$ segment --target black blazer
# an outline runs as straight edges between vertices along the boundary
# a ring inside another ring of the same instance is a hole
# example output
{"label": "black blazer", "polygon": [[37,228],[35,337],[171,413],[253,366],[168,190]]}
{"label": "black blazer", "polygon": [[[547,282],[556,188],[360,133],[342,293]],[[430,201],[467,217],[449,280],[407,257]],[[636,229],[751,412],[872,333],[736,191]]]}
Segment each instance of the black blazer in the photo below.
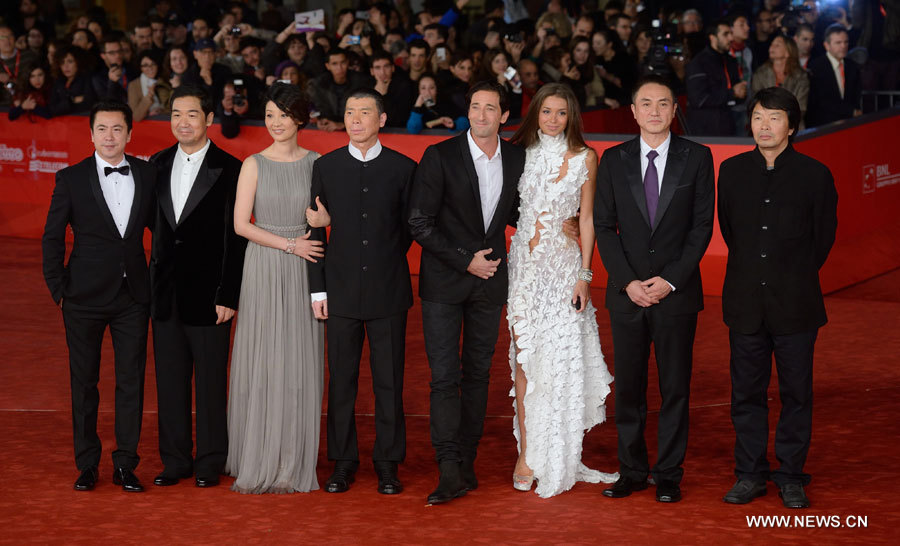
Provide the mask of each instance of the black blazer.
{"label": "black blazer", "polygon": [[771,334],[782,335],[811,331],[825,324],[827,320],[818,274],[835,240],[837,195],[832,176],[827,166],[789,147],[776,158],[774,171],[767,171],[765,159],[758,149],[735,156],[722,163],[719,173],[718,218],[721,232],[729,250],[722,300],[724,321],[731,329],[744,334],[756,333],[764,322]]}
{"label": "black blazer", "polygon": [[685,66],[685,85],[688,102],[687,115],[688,127],[691,135],[707,135],[732,136],[735,130],[732,109],[737,100],[734,94],[733,85],[741,82],[736,60],[728,54],[719,53],[707,46]]}
{"label": "black blazer", "polygon": [[[503,189],[494,215],[488,230],[484,229],[478,180],[467,139],[467,132],[428,147],[417,169],[410,199],[409,223],[412,236],[422,247],[420,267],[419,294],[422,299],[440,303],[455,304],[464,301],[479,283],[485,283],[489,299],[499,304],[506,303],[508,285],[506,236],[505,231],[506,225],[515,225],[518,213],[518,182],[524,168],[525,150],[501,139],[500,146],[503,170]],[[475,252],[491,247],[492,252],[487,258],[492,260],[502,258],[497,273],[486,281],[466,272]]]}
{"label": "black blazer", "polygon": [[606,308],[620,312],[637,312],[640,308],[625,294],[625,287],[633,280],[645,280],[659,275],[674,286],[676,290],[658,303],[659,309],[669,314],[696,313],[704,307],[699,264],[711,239],[715,201],[714,174],[712,156],[709,148],[672,134],[655,218],[652,224],[648,216],[640,162],[640,136],[605,151],[598,166],[597,189],[594,206],[594,220],[598,250],[609,277],[606,296]]}
{"label": "black blazer", "polygon": [[[61,298],[78,305],[101,306],[113,301],[121,286],[124,273],[130,294],[137,302],[147,303],[151,297],[146,257],[143,245],[144,228],[150,226],[154,219],[156,174],[152,165],[135,157],[125,155],[133,175],[135,191],[127,226],[124,236],[120,235],[103,195],[98,176],[94,154],[77,164],[58,171],[42,240],[43,264],[44,277],[54,302],[58,304]],[[64,265],[66,246],[65,241],[67,226],[71,226],[74,236],[74,243],[68,263]]]}
{"label": "black blazer", "polygon": [[217,319],[215,305],[236,309],[238,305],[244,258],[247,240],[234,233],[233,214],[237,181],[241,166],[240,161],[210,142],[210,147],[198,172],[179,220],[176,224],[171,193],[171,172],[177,148],[177,144],[154,155],[151,160],[157,167],[157,197],[156,228],[153,235],[150,269],[152,289],[151,315],[154,319],[167,320],[172,316],[172,304],[176,303],[180,319],[187,325],[214,325]]}
{"label": "black blazer", "polygon": [[810,79],[810,88],[806,118],[807,127],[815,127],[836,121],[853,117],[853,111],[860,108],[861,86],[861,79],[859,66],[853,61],[849,59],[844,59],[845,89],[844,97],[841,99],[837,78],[826,54],[809,61],[808,68]]}
{"label": "black blazer", "polygon": [[[406,254],[411,243],[405,215],[416,162],[397,152],[384,147],[377,158],[364,163],[355,159],[344,146],[316,160],[313,167],[311,193],[311,206],[316,208],[315,197],[319,197],[331,216],[332,224],[324,259],[308,265],[311,292],[328,292],[329,314],[363,320],[389,317],[405,311],[413,304],[409,268]],[[325,241],[325,228],[313,229],[312,239]]]}

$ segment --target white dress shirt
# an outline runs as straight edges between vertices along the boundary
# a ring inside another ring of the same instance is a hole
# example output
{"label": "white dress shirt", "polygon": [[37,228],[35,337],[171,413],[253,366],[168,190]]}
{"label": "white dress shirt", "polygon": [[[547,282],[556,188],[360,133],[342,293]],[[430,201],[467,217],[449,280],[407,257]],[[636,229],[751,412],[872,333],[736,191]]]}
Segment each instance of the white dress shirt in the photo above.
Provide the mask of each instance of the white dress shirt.
{"label": "white dress shirt", "polygon": [[183,151],[179,143],[174,159],[170,179],[170,186],[176,224],[179,220],[200,167],[210,146],[211,141],[207,139],[206,144],[199,150],[192,154],[188,154]]}
{"label": "white dress shirt", "polygon": [[365,158],[360,150],[354,146],[352,142],[348,144],[348,150],[351,156],[361,162],[367,162],[373,160],[379,156],[382,150],[382,146],[379,139],[369,150],[367,150]]}
{"label": "white dress shirt", "polygon": [[[658,155],[654,160],[657,169],[659,192],[661,190],[669,148],[671,141],[671,133],[669,133],[664,142],[655,149]],[[651,148],[640,136],[641,162],[641,179],[643,180],[649,165],[649,159],[646,155],[655,148]],[[672,283],[666,281],[674,292],[676,289]]]}
{"label": "white dress shirt", "polygon": [[839,90],[841,98],[844,98],[845,89],[844,88],[844,78],[841,73],[841,64],[846,61],[841,61],[835,58],[830,52],[826,52],[826,56],[831,64],[836,80]]}
{"label": "white dress shirt", "polygon": [[489,158],[476,144],[469,129],[467,133],[468,144],[478,179],[484,228],[487,232],[497,207],[503,186],[503,173],[500,141],[499,134],[497,138],[497,148],[494,156]]}
{"label": "white dress shirt", "polygon": [[[660,192],[664,175],[668,152],[671,140],[671,133],[669,133],[664,142],[659,145],[655,150],[658,154],[654,161],[657,170],[659,191]],[[640,137],[641,163],[641,179],[643,182],[649,163],[647,155],[653,149]]]}
{"label": "white dress shirt", "polygon": [[[373,160],[379,156],[383,148],[379,140],[376,140],[376,142],[372,147],[367,150],[365,158],[360,150],[354,146],[352,142],[348,144],[348,150],[351,156],[355,159],[362,162],[367,162]],[[315,292],[311,294],[311,302],[315,302],[327,300],[327,292]]]}
{"label": "white dress shirt", "polygon": [[102,193],[119,232],[123,238],[128,223],[135,192],[135,186],[132,171],[127,176],[116,172],[111,173],[107,176],[104,171],[105,167],[117,168],[128,164],[124,157],[118,165],[113,165],[104,160],[95,152],[95,160]]}

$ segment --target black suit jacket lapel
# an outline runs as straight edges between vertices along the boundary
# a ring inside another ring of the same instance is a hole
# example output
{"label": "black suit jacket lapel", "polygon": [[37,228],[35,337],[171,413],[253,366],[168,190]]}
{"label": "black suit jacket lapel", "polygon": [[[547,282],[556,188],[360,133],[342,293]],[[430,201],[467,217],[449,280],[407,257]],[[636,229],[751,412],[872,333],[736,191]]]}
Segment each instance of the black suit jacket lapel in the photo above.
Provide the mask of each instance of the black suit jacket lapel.
{"label": "black suit jacket lapel", "polygon": [[675,135],[671,135],[671,139],[660,191],[659,199],[656,213],[656,217],[652,226],[652,232],[657,228],[661,219],[664,215],[673,198],[675,191],[680,182],[687,163],[689,149],[681,139]]}
{"label": "black suit jacket lapel", "polygon": [[165,218],[173,230],[177,227],[174,214],[174,206],[171,193],[171,173],[175,154],[177,150],[177,143],[176,145],[164,151],[158,161],[157,180],[157,195],[158,205],[162,211]]}
{"label": "black suit jacket lapel", "polygon": [[465,132],[458,137],[462,162],[470,183],[473,192],[473,196],[476,204],[475,212],[481,229],[484,230],[481,200],[478,178],[470,148],[469,147],[467,133]]}
{"label": "black suit jacket lapel", "polygon": [[131,236],[138,217],[141,204],[143,183],[147,183],[143,179],[141,175],[140,169],[136,168],[137,164],[134,157],[126,155],[126,159],[130,165],[130,169],[134,183],[134,195],[127,225],[123,238],[127,238]]}
{"label": "black suit jacket lapel", "polygon": [[517,188],[518,181],[514,173],[518,171],[512,165],[513,157],[510,151],[510,144],[501,139],[500,147],[501,151],[501,158],[503,174],[503,184],[501,194],[494,214],[486,234],[489,235],[495,231],[499,226],[505,226],[509,215],[502,213],[509,208],[509,202],[514,199]]}
{"label": "black suit jacket lapel", "polygon": [[103,194],[97,170],[96,158],[92,156],[90,161],[86,165],[89,169],[88,176],[89,184],[95,199],[101,212],[101,214],[110,230],[118,237],[122,236],[117,229],[116,225]]}
{"label": "black suit jacket lapel", "polygon": [[629,142],[629,144],[621,150],[620,154],[625,167],[625,177],[639,210],[648,226],[652,226],[649,217],[643,183],[641,165],[641,150],[639,137]]}
{"label": "black suit jacket lapel", "polygon": [[213,187],[222,171],[222,167],[219,162],[219,150],[210,140],[210,146],[199,169],[179,219],[177,223],[181,224],[199,204],[211,188]]}

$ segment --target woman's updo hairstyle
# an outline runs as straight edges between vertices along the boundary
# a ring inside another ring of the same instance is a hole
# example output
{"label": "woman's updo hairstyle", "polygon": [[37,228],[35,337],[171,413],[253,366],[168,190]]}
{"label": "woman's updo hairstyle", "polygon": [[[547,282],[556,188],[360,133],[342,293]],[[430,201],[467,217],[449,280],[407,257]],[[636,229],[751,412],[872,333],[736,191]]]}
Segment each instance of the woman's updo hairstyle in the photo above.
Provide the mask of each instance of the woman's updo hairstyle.
{"label": "woman's updo hairstyle", "polygon": [[305,93],[296,86],[286,83],[276,81],[269,88],[265,96],[265,103],[271,101],[282,111],[288,114],[301,127],[307,125],[309,121],[309,102]]}

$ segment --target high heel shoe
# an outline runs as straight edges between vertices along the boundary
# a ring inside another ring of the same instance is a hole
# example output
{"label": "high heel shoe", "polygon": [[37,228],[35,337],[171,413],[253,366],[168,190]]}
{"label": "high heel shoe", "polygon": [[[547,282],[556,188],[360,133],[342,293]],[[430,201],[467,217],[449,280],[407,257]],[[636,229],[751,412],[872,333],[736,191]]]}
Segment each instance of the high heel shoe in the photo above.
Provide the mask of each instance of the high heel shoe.
{"label": "high heel shoe", "polygon": [[514,489],[521,491],[530,491],[532,487],[535,480],[534,475],[529,476],[525,476],[519,475],[514,473],[513,478],[513,485]]}

